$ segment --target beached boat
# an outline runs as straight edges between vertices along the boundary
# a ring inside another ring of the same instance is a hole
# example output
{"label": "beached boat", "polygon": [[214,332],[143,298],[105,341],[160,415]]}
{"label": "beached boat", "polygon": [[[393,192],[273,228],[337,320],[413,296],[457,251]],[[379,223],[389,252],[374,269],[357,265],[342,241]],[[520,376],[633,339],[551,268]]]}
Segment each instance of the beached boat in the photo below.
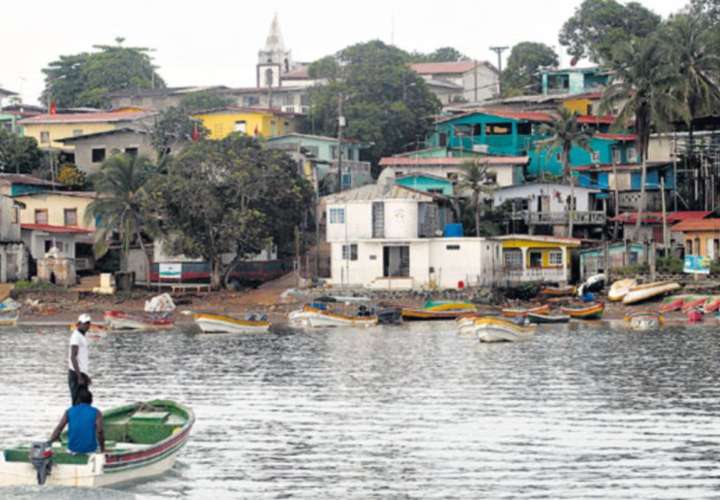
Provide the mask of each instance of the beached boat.
{"label": "beached boat", "polygon": [[503,318],[493,317],[482,317],[473,319],[474,329],[478,339],[482,342],[515,342],[529,340],[535,333],[536,326],[522,326],[512,321]]}
{"label": "beached boat", "polygon": [[550,309],[550,305],[543,305],[538,307],[523,309],[525,308],[505,308],[501,311],[503,316],[511,318],[523,317],[527,317],[529,313],[540,314],[545,314],[549,313]]}
{"label": "beached boat", "polygon": [[471,315],[477,311],[476,307],[473,303],[453,301],[427,301],[422,308],[417,309],[411,308],[402,308],[401,313],[403,320],[452,320],[465,315]]}
{"label": "beached boat", "polygon": [[105,311],[104,317],[106,324],[110,330],[130,330],[143,331],[166,330],[174,327],[174,318],[156,318],[148,316],[140,316],[130,315],[121,311],[113,311]]}
{"label": "beached boat", "polygon": [[702,296],[684,302],[682,308],[682,312],[686,313],[692,309],[702,309],[709,298]]}
{"label": "beached boat", "polygon": [[[48,485],[83,487],[104,487],[144,479],[162,474],[171,469],[180,450],[186,444],[195,419],[192,410],[173,401],[156,400],[123,406],[103,412],[106,443],[106,453],[74,454],[66,450],[67,436],[63,434],[62,443],[57,443],[52,447],[51,466],[50,472],[44,482]],[[31,446],[27,444],[4,450],[0,457],[0,486],[34,485],[38,483],[38,474],[29,457]],[[42,471],[46,463],[41,463]]]}
{"label": "beached boat", "polygon": [[583,307],[561,307],[561,311],[574,319],[581,319],[585,320],[598,319],[602,317],[604,310],[604,303],[598,303]]}
{"label": "beached boat", "polygon": [[656,313],[646,312],[642,312],[640,313],[636,313],[626,316],[626,321],[628,321],[632,329],[638,331],[651,331],[659,329],[664,321],[662,315]]}
{"label": "beached boat", "polygon": [[19,311],[11,311],[13,312],[1,313],[0,311],[0,326],[16,326],[19,318]]}
{"label": "beached boat", "polygon": [[289,313],[289,319],[292,325],[306,327],[321,327],[338,326],[361,327],[368,327],[378,324],[378,317],[374,315],[363,315],[361,314],[353,316],[332,312],[325,309],[321,308],[319,304],[305,305],[302,309]]}
{"label": "beached boat", "polygon": [[675,282],[657,282],[637,286],[630,289],[623,299],[623,304],[629,305],[641,302],[661,296],[665,294],[676,290],[680,288],[679,284]]}
{"label": "beached boat", "polygon": [[608,300],[613,302],[622,301],[623,299],[631,289],[637,286],[637,280],[633,279],[624,279],[615,282],[612,284],[608,293]]}
{"label": "beached boat", "polygon": [[270,331],[271,323],[267,319],[259,318],[238,319],[227,315],[215,314],[197,313],[193,315],[193,320],[203,333],[244,333],[248,334],[257,333],[266,333]]}
{"label": "beached boat", "polygon": [[530,323],[539,324],[555,324],[566,323],[570,321],[570,316],[565,314],[554,315],[538,313],[530,312],[527,314],[527,318]]}
{"label": "beached boat", "polygon": [[574,296],[577,290],[575,286],[567,286],[565,287],[544,287],[540,289],[539,293],[542,295],[556,297],[561,297]]}
{"label": "beached boat", "polygon": [[708,299],[703,306],[703,310],[704,314],[712,314],[717,312],[720,308],[720,297],[715,296],[708,298]]}
{"label": "beached boat", "polygon": [[688,321],[691,323],[697,323],[702,321],[703,319],[703,313],[700,309],[696,308],[697,309],[692,309],[688,311],[687,312]]}
{"label": "beached boat", "polygon": [[682,297],[678,297],[676,298],[672,298],[668,301],[662,304],[659,308],[659,313],[668,313],[681,310],[684,304],[685,299]]}

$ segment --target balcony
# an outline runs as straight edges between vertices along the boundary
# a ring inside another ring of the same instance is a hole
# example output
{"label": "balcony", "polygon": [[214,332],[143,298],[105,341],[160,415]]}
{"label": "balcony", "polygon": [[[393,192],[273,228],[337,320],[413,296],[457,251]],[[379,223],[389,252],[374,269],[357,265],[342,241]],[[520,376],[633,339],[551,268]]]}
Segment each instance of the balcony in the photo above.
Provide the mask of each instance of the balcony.
{"label": "balcony", "polygon": [[533,282],[539,282],[562,283],[567,281],[568,277],[565,269],[561,268],[531,268],[523,269],[503,268],[503,274],[508,283]]}
{"label": "balcony", "polygon": [[[570,212],[533,212],[523,211],[521,212],[516,212],[511,216],[513,220],[522,220],[528,225],[567,225],[569,222]],[[605,225],[607,218],[604,211],[575,211],[573,214],[573,224],[578,226],[583,225]]]}

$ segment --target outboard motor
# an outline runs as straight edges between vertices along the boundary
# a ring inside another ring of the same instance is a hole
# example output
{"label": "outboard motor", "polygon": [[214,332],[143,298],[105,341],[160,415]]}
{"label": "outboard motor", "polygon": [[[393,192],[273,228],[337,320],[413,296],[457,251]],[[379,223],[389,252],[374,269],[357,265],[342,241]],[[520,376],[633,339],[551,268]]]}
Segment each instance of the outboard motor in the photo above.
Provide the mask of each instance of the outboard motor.
{"label": "outboard motor", "polygon": [[36,471],[38,484],[42,486],[45,482],[47,477],[51,473],[53,453],[51,447],[51,443],[47,442],[33,442],[29,454],[30,460]]}

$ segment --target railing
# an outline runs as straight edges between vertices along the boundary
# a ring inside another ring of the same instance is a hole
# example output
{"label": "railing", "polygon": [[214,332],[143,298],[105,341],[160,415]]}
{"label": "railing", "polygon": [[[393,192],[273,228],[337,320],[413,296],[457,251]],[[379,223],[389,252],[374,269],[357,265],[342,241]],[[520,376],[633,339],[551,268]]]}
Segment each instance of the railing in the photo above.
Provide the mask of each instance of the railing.
{"label": "railing", "polygon": [[529,268],[522,270],[505,268],[503,271],[503,277],[509,282],[531,282],[535,281],[542,282],[563,282],[567,280],[567,276],[565,270],[561,268],[553,269],[533,268]]}
{"label": "railing", "polygon": [[93,258],[89,257],[85,258],[75,258],[75,266],[77,271],[82,271],[93,270],[95,263]]}
{"label": "railing", "polygon": [[[545,225],[568,224],[570,219],[570,212],[528,212],[525,219],[529,225]],[[606,225],[606,214],[602,211],[573,211],[572,216],[573,224],[580,225]]]}

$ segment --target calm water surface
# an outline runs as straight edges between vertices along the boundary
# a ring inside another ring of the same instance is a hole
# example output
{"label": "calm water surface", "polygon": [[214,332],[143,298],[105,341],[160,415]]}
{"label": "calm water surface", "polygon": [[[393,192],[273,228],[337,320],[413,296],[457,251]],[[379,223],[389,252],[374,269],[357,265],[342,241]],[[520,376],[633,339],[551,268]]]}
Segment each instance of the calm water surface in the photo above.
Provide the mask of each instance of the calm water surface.
{"label": "calm water surface", "polygon": [[[657,333],[635,333],[616,328],[575,325],[542,329],[531,343],[486,345],[454,333],[453,323],[419,323],[402,327],[281,333],[264,336],[201,336],[183,331],[154,334],[116,334],[91,342],[91,365],[96,403],[102,408],[158,397],[178,400],[193,407],[198,421],[173,471],[158,479],[121,488],[140,497],[249,498],[720,498],[720,393],[718,360],[720,339],[714,329],[667,329]],[[48,435],[68,403],[66,380],[67,331],[0,332],[0,447]]]}

